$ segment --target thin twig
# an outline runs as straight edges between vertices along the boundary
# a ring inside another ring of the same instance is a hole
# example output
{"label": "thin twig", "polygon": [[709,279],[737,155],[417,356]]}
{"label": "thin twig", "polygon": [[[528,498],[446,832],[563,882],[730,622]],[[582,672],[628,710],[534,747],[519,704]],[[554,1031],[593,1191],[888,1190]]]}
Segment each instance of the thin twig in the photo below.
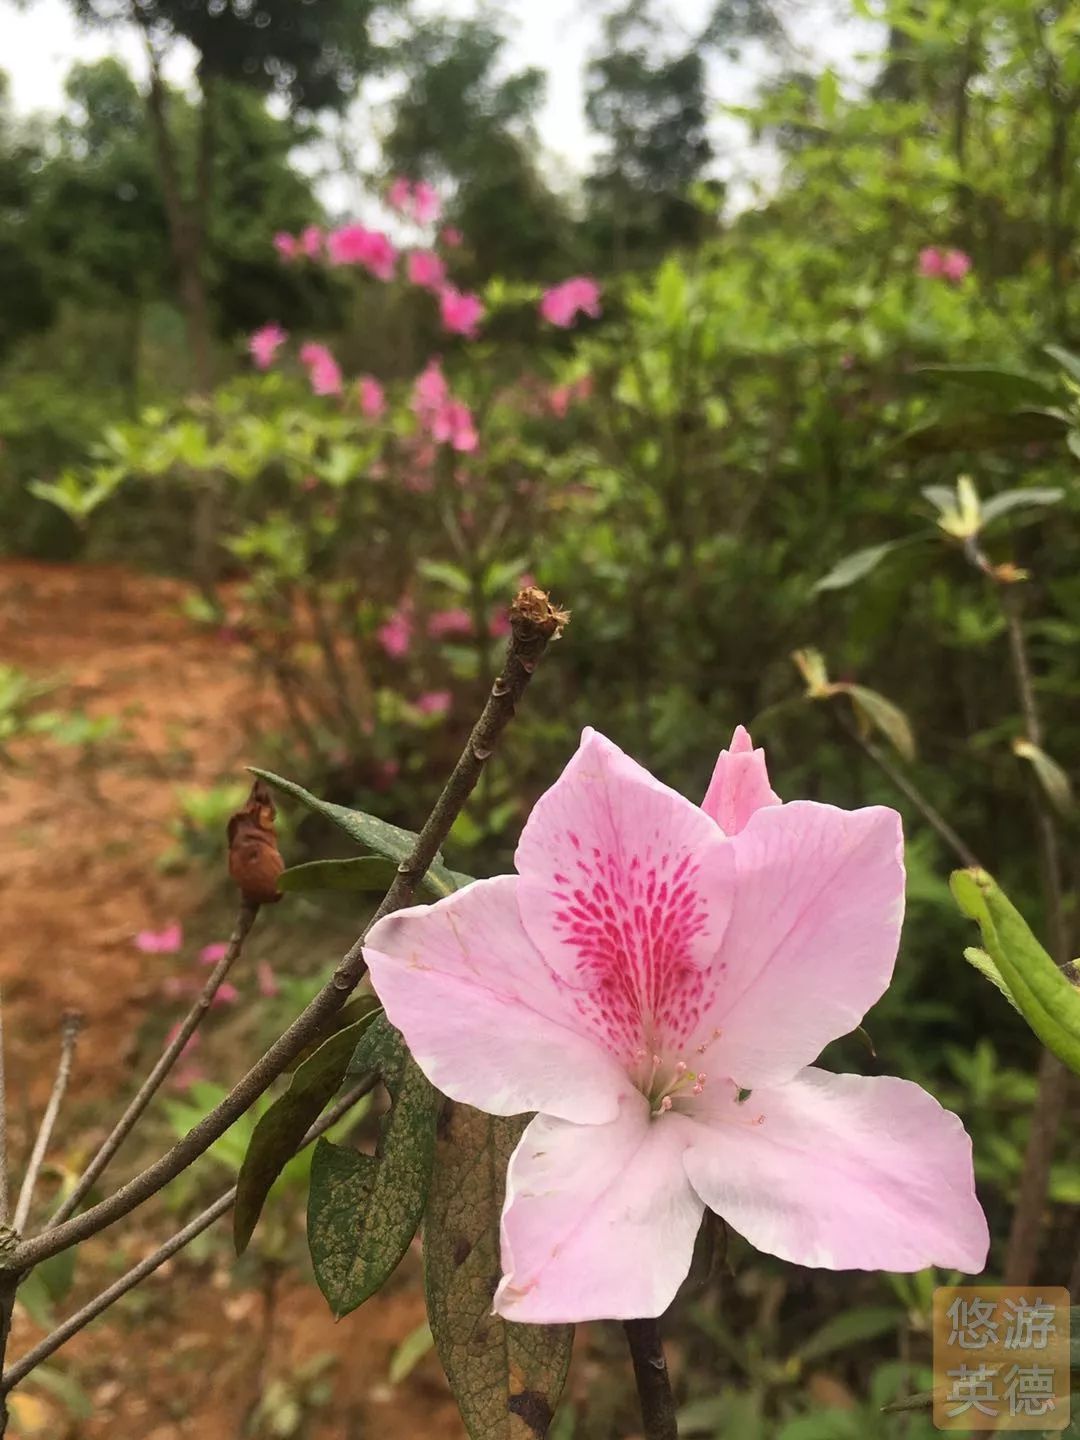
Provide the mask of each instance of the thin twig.
{"label": "thin twig", "polygon": [[[34,1369],[113,1304],[177,1253],[231,1209],[236,1197],[237,1187],[233,1186],[173,1237],[84,1306],[23,1356],[4,1373],[0,1385],[0,1395],[5,1395]],[[370,1076],[361,1081],[311,1127],[297,1148],[297,1154],[327,1131],[377,1085],[378,1076]]]}
{"label": "thin twig", "polygon": [[900,792],[911,802],[941,839],[947,844],[965,867],[982,868],[974,853],[909,777],[872,741],[860,733],[856,725],[837,707],[832,707],[832,713],[845,734],[856,743]]}
{"label": "thin twig", "polygon": [[60,1059],[52,1091],[34,1143],[27,1169],[19,1194],[12,1224],[15,1232],[21,1232],[26,1224],[32,1202],[35,1187],[48,1147],[63,1098],[69,1083],[78,1035],[82,1025],[82,1017],[75,1012],[66,1012],[62,1018]]}
{"label": "thin twig", "polygon": [[105,1140],[70,1193],[51,1218],[46,1228],[51,1229],[73,1214],[137,1123],[206,1016],[220,987],[238,958],[261,907],[243,899],[225,954],[212,971],[191,1010],[111,1132]]}
{"label": "thin twig", "polygon": [[644,1440],[678,1440],[676,1407],[658,1325],[656,1319],[625,1320],[624,1329],[631,1355],[642,1414]]}
{"label": "thin twig", "polygon": [[10,1204],[7,1123],[6,1078],[3,1021],[3,998],[0,990],[0,1227],[7,1224]]}
{"label": "thin twig", "polygon": [[[320,992],[225,1098],[164,1155],[106,1200],[39,1235],[19,1243],[9,1255],[0,1255],[0,1270],[24,1270],[94,1235],[129,1213],[187,1169],[243,1114],[302,1051],[323,1032],[367,972],[362,950],[366,928]],[[532,589],[520,593],[511,609],[512,634],[503,671],[495,682],[483,711],[450,778],[368,927],[386,915],[407,905],[476,784],[550,640],[558,634],[567,617],[554,609],[542,592]]]}

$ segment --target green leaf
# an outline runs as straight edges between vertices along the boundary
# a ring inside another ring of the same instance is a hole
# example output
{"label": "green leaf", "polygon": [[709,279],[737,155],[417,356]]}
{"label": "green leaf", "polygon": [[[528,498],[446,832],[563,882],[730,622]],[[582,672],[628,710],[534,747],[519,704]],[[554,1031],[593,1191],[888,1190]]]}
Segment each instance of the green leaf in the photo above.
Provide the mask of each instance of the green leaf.
{"label": "green leaf", "polygon": [[918,426],[900,438],[896,445],[924,454],[966,450],[994,449],[1036,442],[1060,441],[1070,426],[1067,418],[1056,410],[1031,408],[1008,412],[944,417]]}
{"label": "green leaf", "polygon": [[874,570],[886,556],[893,552],[902,542],[892,541],[858,550],[850,554],[836,564],[830,572],[813,586],[811,593],[815,594],[826,591],[843,589],[853,584]]}
{"label": "green leaf", "polygon": [[313,1159],[308,1207],[308,1241],[317,1282],[336,1319],[350,1313],[381,1288],[405,1254],[419,1226],[427,1198],[435,1147],[435,1126],[441,1098],[411,1058],[399,1033],[383,1017],[359,1043],[349,1065],[350,1072],[378,1071],[393,1101],[383,1121],[374,1157],[320,1139]]}
{"label": "green leaf", "polygon": [[977,947],[967,947],[964,951],[964,956],[967,961],[998,989],[1011,1006],[1019,1013],[1019,1008],[992,959],[985,951]]}
{"label": "green leaf", "polygon": [[389,1364],[388,1377],[390,1384],[396,1386],[409,1376],[418,1364],[433,1348],[434,1342],[429,1323],[425,1320],[404,1338],[394,1351]]}
{"label": "green leaf", "polygon": [[237,1253],[242,1254],[250,1240],[271,1187],[295,1152],[303,1136],[341,1086],[360,1038],[372,1021],[376,1012],[371,1012],[347,1028],[331,1036],[295,1071],[288,1090],[276,1099],[256,1125],[239,1173],[233,1219],[234,1241]]}
{"label": "green leaf", "polygon": [[794,1355],[804,1363],[818,1360],[825,1356],[850,1347],[855,1344],[877,1338],[896,1331],[904,1320],[904,1312],[894,1307],[858,1307],[841,1313],[828,1321],[795,1349]]}
{"label": "green leaf", "polygon": [[1025,1019],[1047,1047],[1075,1073],[1080,1073],[1080,995],[1029,930],[1023,918],[987,873],[979,870],[954,871],[950,881],[953,894],[964,913],[979,924],[985,948]]}
{"label": "green leaf", "polygon": [[950,365],[919,365],[914,372],[918,375],[949,382],[984,395],[990,400],[1014,408],[1027,404],[1038,405],[1053,405],[1058,397],[1058,389],[1029,374],[986,364]]}
{"label": "green leaf", "polygon": [[864,723],[880,731],[904,759],[910,762],[915,758],[915,741],[909,722],[903,711],[879,693],[867,687],[849,683],[837,683],[833,689],[848,695]]}
{"label": "green leaf", "polygon": [[983,525],[988,524],[1015,509],[1026,507],[1038,507],[1056,504],[1064,498],[1065,491],[1056,487],[1029,487],[1004,491],[982,502],[982,515]]}
{"label": "green leaf", "polygon": [[[397,874],[397,864],[381,856],[363,856],[348,859],[309,862],[285,870],[279,880],[280,889],[290,892],[331,891],[386,893]],[[416,888],[417,894],[436,901],[473,880],[471,877],[447,870],[440,866],[437,873],[427,872]]]}
{"label": "green leaf", "polygon": [[494,1117],[449,1101],[439,1129],[435,1167],[424,1228],[425,1273],[429,1316],[435,1343],[471,1440],[540,1440],[546,1435],[568,1371],[573,1327],[515,1324],[490,1313],[500,1270],[499,1224],[509,1158],[529,1117]]}
{"label": "green leaf", "polygon": [[942,514],[948,514],[955,510],[957,503],[956,491],[950,487],[937,485],[929,485],[922,488],[922,495]]}
{"label": "green leaf", "polygon": [[[248,767],[251,771],[285,794],[299,801],[310,810],[331,820],[361,847],[398,864],[406,860],[411,854],[417,838],[415,833],[390,824],[366,813],[321,800],[299,785],[275,774],[255,767]],[[447,870],[439,853],[428,870],[425,885],[429,892],[442,896],[448,895],[472,879]]]}
{"label": "green leaf", "polygon": [[1054,345],[1043,346],[1045,352],[1061,366],[1070,376],[1075,381],[1080,383],[1080,357],[1061,347]]}
{"label": "green leaf", "polygon": [[1041,788],[1055,809],[1063,816],[1069,817],[1075,809],[1075,801],[1069,776],[1063,768],[1042,749],[1026,739],[1014,740],[1012,747],[1014,753],[1031,765]]}

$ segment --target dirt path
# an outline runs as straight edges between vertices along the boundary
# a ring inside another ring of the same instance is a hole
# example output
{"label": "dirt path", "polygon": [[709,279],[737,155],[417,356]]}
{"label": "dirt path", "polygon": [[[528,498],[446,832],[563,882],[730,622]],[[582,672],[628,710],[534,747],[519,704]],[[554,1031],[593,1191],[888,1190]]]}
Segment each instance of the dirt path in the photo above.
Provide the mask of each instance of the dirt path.
{"label": "dirt path", "polygon": [[[71,1007],[86,1017],[69,1120],[92,1114],[99,1134],[130,1077],[138,1037],[161,999],[162,965],[135,949],[135,933],[192,915],[212,883],[199,875],[166,876],[159,867],[176,813],[176,785],[211,786],[258,754],[250,717],[256,712],[250,680],[228,646],[182,618],[183,586],[113,568],[4,562],[0,564],[0,662],[63,684],[59,699],[91,716],[122,715],[125,735],[90,764],[80,749],[16,745],[16,757],[34,762],[13,773],[0,768],[0,982],[3,986],[14,1155],[18,1158],[52,1084],[60,1014]],[[79,1419],[52,1395],[26,1388],[14,1434],[109,1440],[233,1440],[241,1434],[254,1391],[274,1386],[283,1406],[311,1401],[297,1436],[315,1440],[436,1435],[454,1440],[462,1433],[437,1364],[430,1355],[395,1389],[387,1381],[388,1360],[396,1347],[424,1318],[415,1257],[385,1294],[336,1327],[315,1288],[295,1274],[284,1282],[267,1332],[265,1298],[250,1270],[236,1271],[222,1238],[173,1263],[172,1282],[156,1279],[60,1353],[52,1367],[92,1403],[93,1418]],[[160,1210],[117,1227],[82,1254],[75,1289],[60,1305],[60,1314],[156,1246],[176,1223]],[[59,1162],[75,1164],[92,1137],[68,1134],[60,1125]],[[41,1333],[24,1312],[18,1318],[11,1353],[16,1355]],[[305,1368],[318,1356],[326,1357],[324,1402]]]}

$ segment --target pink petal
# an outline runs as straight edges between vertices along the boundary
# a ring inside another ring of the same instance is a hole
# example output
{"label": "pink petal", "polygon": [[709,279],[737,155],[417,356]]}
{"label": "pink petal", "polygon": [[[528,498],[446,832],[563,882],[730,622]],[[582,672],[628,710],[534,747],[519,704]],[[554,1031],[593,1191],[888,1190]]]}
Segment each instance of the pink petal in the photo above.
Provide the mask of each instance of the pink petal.
{"label": "pink petal", "polygon": [[214,965],[223,959],[229,948],[228,942],[216,942],[202,948],[199,953],[199,962],[205,965]]}
{"label": "pink petal", "polygon": [[274,998],[280,994],[280,987],[273,969],[267,961],[260,960],[257,967],[257,982],[260,995],[266,998]]}
{"label": "pink petal", "polygon": [[528,939],[518,911],[518,880],[511,876],[479,881],[435,904],[401,911],[375,924],[364,948],[377,993],[392,1023],[401,1030],[417,1063],[432,1082],[452,1098],[503,1116],[540,1109],[560,1117],[594,1124],[614,1117],[619,1095],[630,1087],[620,1067],[582,1029],[569,996]]}
{"label": "pink petal", "polygon": [[687,1181],[682,1156],[695,1127],[678,1116],[652,1123],[645,1098],[634,1092],[625,1096],[616,1119],[604,1125],[576,1125],[542,1115],[531,1121],[510,1161],[502,1223],[502,1279],[495,1296],[495,1312],[511,1320],[538,1323],[654,1317],[666,1310],[688,1270],[704,1206]]}
{"label": "pink petal", "polygon": [[729,837],[741,831],[753,813],[761,807],[781,804],[780,798],[771,790],[763,750],[753,748],[752,740],[744,727],[738,726],[733,735],[730,748],[721,752],[701,808],[717,822]]}
{"label": "pink petal", "polygon": [[987,1223],[975,1194],[970,1141],[960,1121],[919,1086],[897,1078],[830,1074],[810,1067],[784,1086],[755,1090],[741,1105],[730,1099],[722,1109],[713,1105],[709,1126],[693,1125],[698,1137],[684,1158],[687,1174],[701,1198],[757,1248],[798,1264],[836,1269],[914,1271],[932,1265],[974,1274],[984,1269],[988,1245]]}
{"label": "pink petal", "polygon": [[722,1032],[706,1067],[748,1086],[787,1080],[816,1058],[827,1043],[853,1030],[886,989],[893,970],[904,907],[901,817],[882,806],[849,812],[809,801],[760,808],[730,844],[736,863],[735,903],[718,962],[724,977],[715,1006],[706,1018],[699,1038],[710,1043],[716,1028]]}
{"label": "pink petal", "polygon": [[183,942],[183,931],[179,922],[174,922],[157,932],[147,930],[136,933],[135,946],[144,953],[161,954],[172,954],[180,950]]}
{"label": "pink petal", "polygon": [[712,967],[730,915],[734,859],[732,845],[703,811],[658,781],[604,737],[587,728],[578,751],[554,786],[537,803],[524,827],[515,858],[521,881],[519,901],[524,927],[548,963],[574,992],[576,1007],[597,1040],[625,1065],[635,1069],[645,1051],[679,1052],[714,1005],[719,973]]}

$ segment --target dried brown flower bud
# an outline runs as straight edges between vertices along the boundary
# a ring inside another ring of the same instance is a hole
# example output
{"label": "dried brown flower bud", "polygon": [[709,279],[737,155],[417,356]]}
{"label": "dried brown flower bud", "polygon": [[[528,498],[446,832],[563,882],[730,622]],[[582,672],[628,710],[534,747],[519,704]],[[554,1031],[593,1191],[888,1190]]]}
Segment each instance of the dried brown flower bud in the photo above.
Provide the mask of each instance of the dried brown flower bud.
{"label": "dried brown flower bud", "polygon": [[285,865],[278,849],[274,822],[276,811],[270,792],[264,781],[256,778],[245,806],[229,819],[227,832],[229,849],[228,867],[230,876],[237,885],[245,901],[256,905],[274,903],[282,898],[277,884]]}

